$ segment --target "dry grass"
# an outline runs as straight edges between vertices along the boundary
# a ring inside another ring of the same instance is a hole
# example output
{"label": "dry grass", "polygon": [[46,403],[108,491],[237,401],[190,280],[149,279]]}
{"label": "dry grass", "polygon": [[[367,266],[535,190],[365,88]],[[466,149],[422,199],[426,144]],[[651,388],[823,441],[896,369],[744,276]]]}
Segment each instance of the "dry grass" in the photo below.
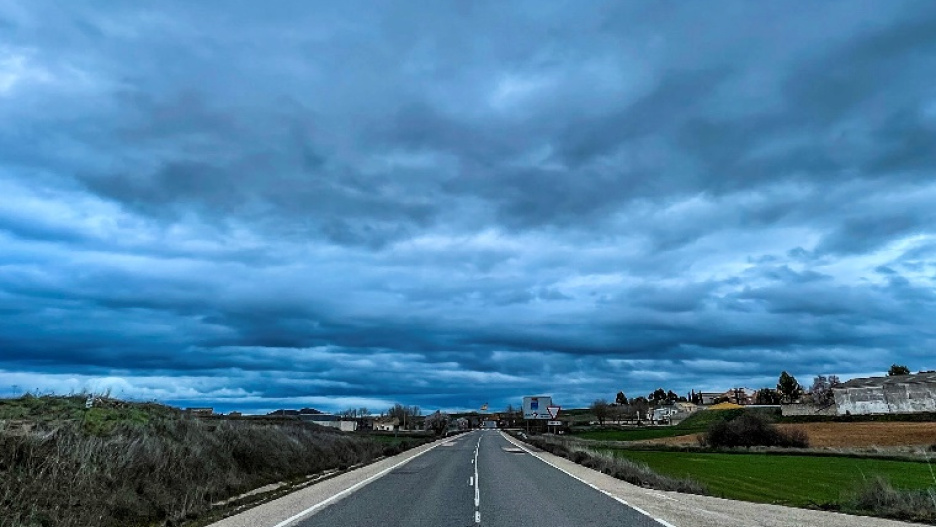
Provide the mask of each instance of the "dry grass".
{"label": "dry grass", "polygon": [[894,488],[887,479],[880,477],[875,477],[868,480],[856,491],[851,495],[843,507],[845,511],[861,514],[869,514],[903,520],[932,524],[936,523],[936,486],[923,490],[906,490]]}
{"label": "dry grass", "polygon": [[129,527],[178,526],[211,510],[211,504],[274,482],[302,480],[306,475],[348,467],[403,450],[410,445],[386,445],[364,438],[333,432],[299,422],[257,423],[242,421],[202,421],[179,415],[130,421],[110,420],[105,427],[74,421],[44,422],[29,430],[0,430],[0,527]]}
{"label": "dry grass", "polygon": [[823,423],[781,424],[777,426],[784,430],[802,430],[809,436],[811,445],[817,447],[848,448],[915,446],[936,444],[936,422],[887,422]]}
{"label": "dry grass", "polygon": [[559,456],[564,457],[576,463],[639,486],[661,490],[666,490],[698,494],[705,494],[705,490],[699,483],[687,478],[675,478],[662,475],[653,471],[645,464],[637,463],[615,455],[610,451],[595,449],[586,446],[579,441],[562,439],[545,436],[533,436],[522,438],[522,440],[538,448]]}

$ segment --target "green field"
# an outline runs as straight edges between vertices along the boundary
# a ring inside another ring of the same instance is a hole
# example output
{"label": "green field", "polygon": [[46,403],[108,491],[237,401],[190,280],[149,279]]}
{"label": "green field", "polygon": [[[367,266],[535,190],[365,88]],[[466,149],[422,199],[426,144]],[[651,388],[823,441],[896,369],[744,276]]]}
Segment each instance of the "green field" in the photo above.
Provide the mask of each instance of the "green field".
{"label": "green field", "polygon": [[923,489],[936,486],[936,481],[926,463],[860,458],[750,454],[666,452],[616,450],[616,455],[645,464],[658,473],[673,477],[688,477],[704,485],[712,495],[733,499],[803,507],[842,503],[845,494],[857,488],[864,481],[878,475],[885,477],[898,489]]}
{"label": "green field", "polygon": [[673,426],[620,428],[592,430],[572,433],[576,438],[601,441],[637,441],[702,433],[715,421],[734,418],[744,410],[707,410],[695,413],[677,425]]}
{"label": "green field", "polygon": [[573,433],[575,438],[600,441],[636,441],[685,435],[689,432],[672,428],[642,428],[622,429],[604,429]]}

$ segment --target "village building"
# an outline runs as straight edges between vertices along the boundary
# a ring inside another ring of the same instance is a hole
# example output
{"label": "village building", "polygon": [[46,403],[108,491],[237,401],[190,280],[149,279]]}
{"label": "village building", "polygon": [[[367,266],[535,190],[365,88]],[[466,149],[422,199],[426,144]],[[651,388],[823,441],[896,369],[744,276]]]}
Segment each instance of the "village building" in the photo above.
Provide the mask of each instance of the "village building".
{"label": "village building", "polygon": [[310,422],[321,426],[332,427],[344,432],[352,432],[356,430],[358,423],[354,420],[346,420],[337,415],[320,413],[318,414],[300,414],[299,419],[305,422]]}
{"label": "village building", "polygon": [[399,429],[400,424],[400,420],[397,418],[379,418],[373,421],[373,430],[378,431],[389,431],[391,432]]}
{"label": "village building", "polygon": [[916,374],[852,379],[833,389],[836,411],[838,415],[886,414],[931,412],[936,412],[936,372],[922,372]]}
{"label": "village building", "polygon": [[654,422],[663,423],[674,424],[684,419],[694,412],[698,410],[698,405],[687,402],[676,402],[676,403],[655,408],[650,413],[648,417]]}

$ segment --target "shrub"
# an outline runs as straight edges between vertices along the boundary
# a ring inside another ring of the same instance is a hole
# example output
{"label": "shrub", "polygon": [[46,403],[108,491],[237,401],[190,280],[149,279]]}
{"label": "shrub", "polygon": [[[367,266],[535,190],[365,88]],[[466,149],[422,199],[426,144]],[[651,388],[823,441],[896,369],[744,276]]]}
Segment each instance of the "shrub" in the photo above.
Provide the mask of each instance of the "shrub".
{"label": "shrub", "polygon": [[383,445],[369,439],[328,431],[298,422],[261,423],[242,421],[202,421],[180,417],[141,423],[120,423],[104,428],[90,428],[80,423],[61,423],[25,433],[0,432],[0,527],[83,527],[174,526],[208,511],[212,504],[270,483],[298,480],[312,474],[365,462],[384,454],[396,453],[410,445],[402,444],[385,453]]}
{"label": "shrub", "polygon": [[755,413],[743,413],[733,419],[713,422],[700,438],[700,443],[704,446],[716,448],[731,447],[751,447],[756,446],[808,448],[808,436],[801,430],[786,432],[779,429],[763,416]]}
{"label": "shrub", "polygon": [[896,489],[885,479],[881,477],[875,477],[868,480],[845,501],[845,509],[854,512],[918,522],[936,523],[936,487],[925,490],[910,490]]}

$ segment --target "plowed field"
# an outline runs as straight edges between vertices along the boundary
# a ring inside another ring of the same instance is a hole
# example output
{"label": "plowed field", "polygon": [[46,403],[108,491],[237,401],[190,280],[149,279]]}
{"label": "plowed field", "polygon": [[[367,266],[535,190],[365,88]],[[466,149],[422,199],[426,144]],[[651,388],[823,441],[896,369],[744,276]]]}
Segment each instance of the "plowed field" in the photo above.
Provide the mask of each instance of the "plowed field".
{"label": "plowed field", "polygon": [[860,422],[858,423],[811,423],[778,425],[784,429],[797,429],[804,430],[809,437],[810,447],[866,447],[877,446],[884,447],[903,446],[932,445],[936,444],[936,423],[894,422]]}
{"label": "plowed field", "polygon": [[[877,446],[884,447],[936,445],[936,422],[923,423],[909,422],[860,422],[858,423],[818,423],[784,424],[778,425],[781,429],[790,430],[798,429],[805,431],[809,438],[810,447],[856,448]],[[644,441],[651,444],[687,445],[696,443],[696,434],[684,436],[657,439]]]}

